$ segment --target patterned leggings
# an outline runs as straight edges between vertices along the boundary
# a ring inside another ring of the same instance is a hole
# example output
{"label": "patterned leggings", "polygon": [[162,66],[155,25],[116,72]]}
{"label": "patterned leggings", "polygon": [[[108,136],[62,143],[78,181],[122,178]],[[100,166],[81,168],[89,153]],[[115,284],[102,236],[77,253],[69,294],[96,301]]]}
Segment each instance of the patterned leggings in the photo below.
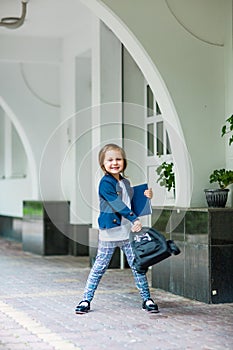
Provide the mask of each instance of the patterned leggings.
{"label": "patterned leggings", "polygon": [[93,299],[96,288],[97,289],[98,285],[110,262],[112,256],[116,247],[120,247],[125,254],[129,265],[132,271],[135,281],[136,286],[138,289],[143,300],[150,298],[150,293],[147,278],[145,273],[138,273],[132,264],[133,264],[134,257],[132,249],[129,240],[124,240],[122,241],[99,241],[98,252],[93,266],[88,277],[84,291],[83,300],[91,301]]}

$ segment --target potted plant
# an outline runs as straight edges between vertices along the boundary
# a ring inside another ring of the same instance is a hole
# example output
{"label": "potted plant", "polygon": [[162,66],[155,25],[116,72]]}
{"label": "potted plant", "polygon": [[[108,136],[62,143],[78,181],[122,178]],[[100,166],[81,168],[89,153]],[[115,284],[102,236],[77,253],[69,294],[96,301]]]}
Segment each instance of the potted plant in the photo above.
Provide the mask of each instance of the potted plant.
{"label": "potted plant", "polygon": [[173,170],[173,166],[174,166],[173,162],[169,163],[164,161],[161,165],[157,167],[156,171],[159,177],[158,176],[157,183],[159,183],[161,187],[162,186],[164,186],[169,192],[172,188],[175,196],[175,175]]}
{"label": "potted plant", "polygon": [[[231,170],[227,170],[223,168],[224,169],[217,169],[213,171],[210,175],[209,180],[210,183],[214,183],[214,182],[218,183],[219,187],[218,189],[206,189],[205,191],[207,203],[209,207],[225,207],[227,200],[229,190],[227,187],[233,184],[233,171]],[[230,135],[229,141],[229,145],[230,147],[233,142],[233,115],[230,116],[230,117],[226,119],[226,123],[224,124],[222,128],[222,132],[221,136],[228,135],[226,134],[232,133],[232,135]]]}
{"label": "potted plant", "polygon": [[218,183],[219,187],[218,189],[206,189],[203,191],[205,191],[207,203],[209,207],[225,207],[227,200],[229,190],[227,187],[232,184],[233,184],[233,170],[219,169],[218,170],[214,170],[210,175],[209,180],[210,183],[214,183],[214,182]]}

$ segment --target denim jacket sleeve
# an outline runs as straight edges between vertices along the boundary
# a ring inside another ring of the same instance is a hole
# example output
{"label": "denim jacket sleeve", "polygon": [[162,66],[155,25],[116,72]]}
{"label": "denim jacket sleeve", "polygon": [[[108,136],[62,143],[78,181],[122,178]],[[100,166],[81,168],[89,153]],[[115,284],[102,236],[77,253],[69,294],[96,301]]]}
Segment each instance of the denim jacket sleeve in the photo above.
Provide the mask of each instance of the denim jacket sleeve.
{"label": "denim jacket sleeve", "polygon": [[[110,175],[105,175],[100,182],[99,189],[100,209],[99,224],[100,228],[110,228],[118,226],[121,224],[121,217],[123,216],[131,222],[133,222],[138,219],[138,218],[129,207],[127,207],[121,198],[121,189],[116,179],[115,179]],[[129,190],[130,192],[130,186],[128,180],[126,180],[125,183],[127,191],[130,195]]]}

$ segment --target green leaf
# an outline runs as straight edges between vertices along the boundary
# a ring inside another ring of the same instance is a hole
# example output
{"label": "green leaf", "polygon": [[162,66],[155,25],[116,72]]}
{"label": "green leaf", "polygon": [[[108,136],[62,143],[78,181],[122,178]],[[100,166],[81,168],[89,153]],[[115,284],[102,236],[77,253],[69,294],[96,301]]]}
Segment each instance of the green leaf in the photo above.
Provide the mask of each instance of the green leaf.
{"label": "green leaf", "polygon": [[226,133],[226,126],[225,124],[222,128],[222,135],[220,136],[224,136]]}
{"label": "green leaf", "polygon": [[[233,114],[228,118],[226,120],[226,124],[224,125],[223,126],[221,130],[221,136],[225,136],[223,135],[233,132]],[[230,135],[229,143],[229,147],[233,142],[233,135]]]}
{"label": "green leaf", "polygon": [[210,176],[209,178],[209,182],[212,183],[217,182],[220,188],[223,189],[227,187],[228,186],[233,183],[233,172],[232,170],[220,169],[218,170],[214,170]]}
{"label": "green leaf", "polygon": [[161,184],[159,185],[165,187],[169,192],[173,187],[175,190],[175,175],[173,171],[173,165],[175,164],[171,163],[164,162],[159,166],[157,167],[156,171],[159,176],[157,180],[157,183]]}

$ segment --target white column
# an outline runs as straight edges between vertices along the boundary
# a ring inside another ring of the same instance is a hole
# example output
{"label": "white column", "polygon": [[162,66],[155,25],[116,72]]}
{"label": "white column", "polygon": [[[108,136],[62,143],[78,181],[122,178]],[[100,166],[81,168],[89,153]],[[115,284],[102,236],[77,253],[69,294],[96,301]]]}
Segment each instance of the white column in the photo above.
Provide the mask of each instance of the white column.
{"label": "white column", "polygon": [[93,227],[98,227],[97,220],[99,214],[98,199],[98,183],[102,175],[98,162],[98,153],[101,147],[107,143],[116,143],[122,146],[122,119],[121,66],[121,43],[115,36],[112,31],[107,28],[98,18],[93,18],[93,36],[92,59],[92,105],[93,107],[92,114],[92,172],[94,181],[92,188],[92,221]]}
{"label": "white column", "polygon": [[5,161],[5,177],[7,178],[11,177],[12,173],[12,125],[10,120],[6,114],[5,115],[5,139],[4,141],[5,145],[4,149],[5,155],[4,159]]}
{"label": "white column", "polygon": [[93,32],[92,61],[92,116],[92,173],[93,177],[92,192],[92,224],[94,228],[98,226],[97,222],[98,214],[98,204],[97,185],[100,178],[100,174],[98,171],[98,163],[97,159],[98,155],[98,151],[101,140],[101,135],[100,126],[101,122],[100,117],[100,105],[101,101],[100,96],[100,26],[101,22],[98,18],[93,16]]}

